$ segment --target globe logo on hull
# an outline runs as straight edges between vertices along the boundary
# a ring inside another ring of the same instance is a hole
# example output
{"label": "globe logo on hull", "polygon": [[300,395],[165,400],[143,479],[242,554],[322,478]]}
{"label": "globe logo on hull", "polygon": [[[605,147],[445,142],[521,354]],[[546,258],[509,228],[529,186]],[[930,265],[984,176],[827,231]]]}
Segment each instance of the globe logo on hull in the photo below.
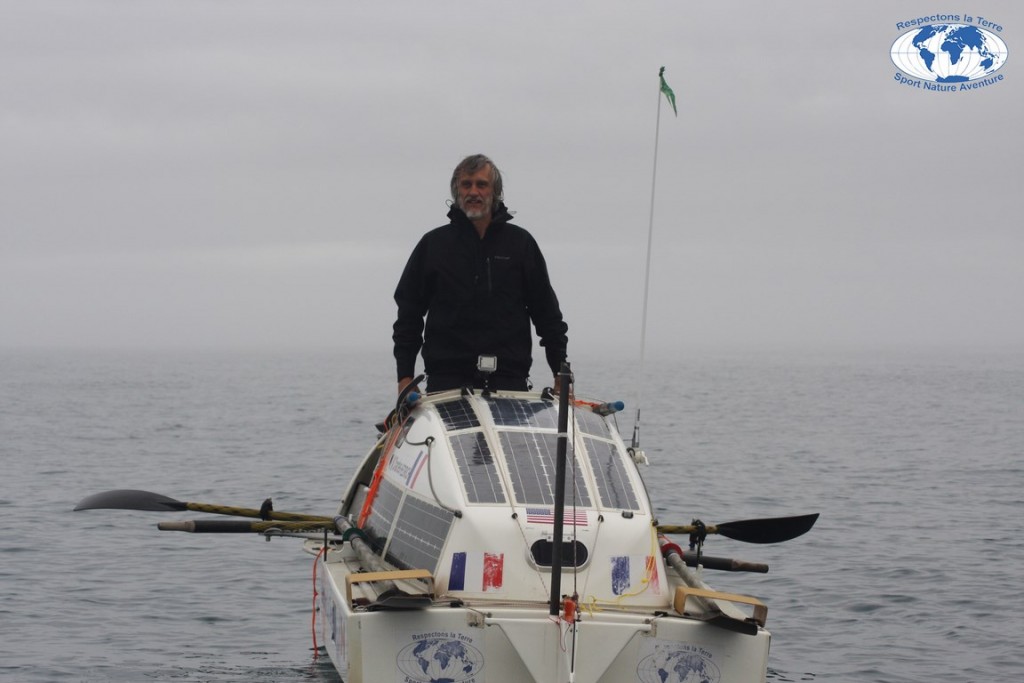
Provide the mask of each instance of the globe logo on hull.
{"label": "globe logo on hull", "polygon": [[637,669],[637,676],[642,683],[721,683],[721,671],[711,658],[694,646],[683,645],[675,648],[665,647],[656,647],[655,652],[640,660]]}
{"label": "globe logo on hull", "polygon": [[989,76],[1004,65],[1008,52],[1006,45],[1001,38],[989,31],[978,27],[964,24],[935,24],[917,27],[901,35],[893,44],[890,51],[892,61],[901,71],[915,78],[938,83],[951,83],[975,81]]}
{"label": "globe logo on hull", "polygon": [[442,635],[434,637],[425,637],[404,647],[399,653],[396,659],[397,668],[404,674],[406,681],[418,683],[468,683],[475,680],[484,668],[484,655],[476,648],[462,640]]}

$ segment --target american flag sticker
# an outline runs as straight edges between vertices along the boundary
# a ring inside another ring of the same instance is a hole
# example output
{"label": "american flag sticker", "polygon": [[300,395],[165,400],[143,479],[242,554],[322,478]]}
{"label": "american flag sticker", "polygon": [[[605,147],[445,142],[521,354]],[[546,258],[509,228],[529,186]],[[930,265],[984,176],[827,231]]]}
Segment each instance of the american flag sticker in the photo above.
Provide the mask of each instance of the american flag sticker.
{"label": "american flag sticker", "polygon": [[[554,524],[554,510],[550,508],[526,508],[527,515],[526,522],[536,524]],[[587,511],[574,511],[570,509],[565,509],[563,522],[565,525],[580,526],[588,526]]]}
{"label": "american flag sticker", "polygon": [[467,552],[457,552],[452,554],[452,565],[448,583],[448,590],[453,591],[484,592],[497,592],[502,590],[503,580],[503,553]]}
{"label": "american flag sticker", "polygon": [[611,561],[611,582],[612,590],[615,595],[634,594],[646,591],[651,591],[656,594],[661,594],[658,566],[654,555],[645,556],[612,556]]}

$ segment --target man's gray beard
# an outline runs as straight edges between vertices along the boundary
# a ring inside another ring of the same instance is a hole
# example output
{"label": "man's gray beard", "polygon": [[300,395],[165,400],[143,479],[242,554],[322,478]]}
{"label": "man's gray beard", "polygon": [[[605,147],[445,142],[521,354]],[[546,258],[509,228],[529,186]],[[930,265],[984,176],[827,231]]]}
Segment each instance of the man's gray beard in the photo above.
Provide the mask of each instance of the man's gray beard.
{"label": "man's gray beard", "polygon": [[470,209],[463,205],[460,206],[466,216],[471,220],[476,220],[487,217],[490,217],[491,213],[491,207],[488,203],[484,203],[480,209]]}

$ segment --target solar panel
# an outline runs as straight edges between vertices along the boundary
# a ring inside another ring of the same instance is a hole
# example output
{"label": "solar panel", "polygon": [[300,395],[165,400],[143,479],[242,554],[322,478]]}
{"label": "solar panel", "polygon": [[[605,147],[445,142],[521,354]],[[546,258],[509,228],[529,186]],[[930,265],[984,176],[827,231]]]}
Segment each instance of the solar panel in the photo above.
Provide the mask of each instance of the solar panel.
{"label": "solar panel", "polygon": [[549,402],[537,400],[505,398],[488,402],[495,425],[502,427],[521,427],[537,429],[557,429],[557,409],[555,405]]}
{"label": "solar panel", "polygon": [[[513,494],[518,504],[553,505],[556,473],[555,463],[557,450],[557,434],[551,433],[500,431],[501,445],[512,480]],[[590,507],[590,496],[580,471],[572,466],[573,450],[570,442],[567,449],[566,486],[566,505],[573,501],[584,507]],[[574,498],[573,491],[574,481],[576,493]]]}
{"label": "solar panel", "polygon": [[388,556],[397,564],[410,568],[435,569],[444,543],[454,518],[451,512],[411,496],[407,496],[400,513],[388,550]]}
{"label": "solar panel", "polygon": [[447,430],[452,431],[466,429],[480,426],[480,422],[472,408],[470,403],[466,398],[461,398],[456,400],[435,404],[439,414]]}
{"label": "solar panel", "polygon": [[606,438],[611,438],[609,423],[601,416],[589,410],[584,409],[574,411],[576,419],[582,432]]}
{"label": "solar panel", "polygon": [[506,501],[497,465],[483,432],[478,431],[449,436],[449,440],[460,474],[469,503],[502,503]]}
{"label": "solar panel", "polygon": [[627,475],[622,458],[614,444],[609,442],[601,441],[588,437],[583,438],[590,466],[596,480],[599,498],[603,507],[619,509],[640,510],[635,491]]}
{"label": "solar panel", "polygon": [[402,490],[385,479],[380,482],[380,486],[372,503],[372,507],[364,528],[371,540],[374,547],[379,551],[383,549],[402,496]]}

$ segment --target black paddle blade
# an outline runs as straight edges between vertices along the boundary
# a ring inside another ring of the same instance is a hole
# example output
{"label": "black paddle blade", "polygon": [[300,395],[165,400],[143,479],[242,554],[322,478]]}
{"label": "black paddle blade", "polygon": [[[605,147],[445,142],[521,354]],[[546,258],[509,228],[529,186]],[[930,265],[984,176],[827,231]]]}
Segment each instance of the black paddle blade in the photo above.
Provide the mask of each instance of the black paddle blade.
{"label": "black paddle blade", "polygon": [[784,542],[803,535],[811,529],[819,517],[819,513],[800,516],[746,520],[723,523],[715,526],[714,531],[726,537],[743,542],[759,544],[766,544]]}
{"label": "black paddle blade", "polygon": [[170,498],[156,493],[140,490],[121,489],[101,492],[85,498],[75,506],[74,511],[97,509],[123,509],[145,511],[181,511],[187,509],[187,503]]}

